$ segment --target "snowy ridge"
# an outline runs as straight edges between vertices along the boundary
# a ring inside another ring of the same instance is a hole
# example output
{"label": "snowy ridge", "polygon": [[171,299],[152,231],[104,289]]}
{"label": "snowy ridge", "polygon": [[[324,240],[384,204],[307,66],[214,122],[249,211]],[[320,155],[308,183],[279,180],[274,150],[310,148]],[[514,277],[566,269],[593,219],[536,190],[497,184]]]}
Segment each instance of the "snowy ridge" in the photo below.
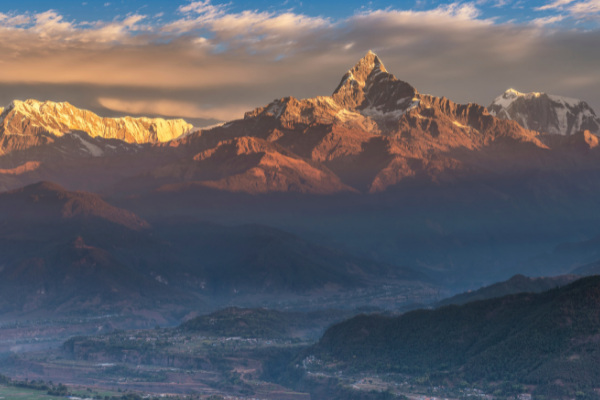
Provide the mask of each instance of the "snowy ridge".
{"label": "snowy ridge", "polygon": [[600,134],[600,119],[586,102],[581,100],[563,96],[551,95],[541,92],[522,93],[510,88],[504,93],[496,98],[488,108],[490,114],[498,118],[517,121],[524,128],[550,134],[571,135],[581,130],[588,130],[596,135]]}
{"label": "snowy ridge", "polygon": [[15,100],[4,109],[0,123],[0,135],[36,136],[43,132],[51,133],[55,136],[61,136],[71,131],[85,131],[92,137],[112,138],[134,143],[152,143],[169,141],[183,135],[194,127],[183,120],[166,120],[158,118],[134,118],[130,117],[112,118],[103,118],[87,110],[79,109],[66,102],[39,101],[31,99],[24,101]]}

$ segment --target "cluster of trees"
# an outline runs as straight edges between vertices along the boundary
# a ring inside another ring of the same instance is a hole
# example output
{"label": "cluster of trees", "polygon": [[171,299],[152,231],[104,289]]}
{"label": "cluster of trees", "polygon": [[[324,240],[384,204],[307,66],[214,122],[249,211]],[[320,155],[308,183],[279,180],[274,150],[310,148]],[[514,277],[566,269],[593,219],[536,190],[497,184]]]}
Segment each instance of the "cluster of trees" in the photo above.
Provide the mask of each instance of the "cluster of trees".
{"label": "cluster of trees", "polygon": [[117,357],[117,358],[126,352],[132,351],[136,351],[140,354],[146,354],[155,353],[169,346],[169,342],[165,340],[160,340],[149,342],[142,340],[129,340],[123,332],[117,331],[104,340],[98,340],[98,338],[79,336],[73,337],[63,343],[63,350],[75,355],[83,359],[87,358],[89,354],[98,353],[102,353],[106,355]]}
{"label": "cluster of trees", "polygon": [[259,308],[249,309],[230,307],[210,314],[197,317],[182,324],[178,329],[188,332],[196,332],[214,336],[221,336],[270,339],[287,338],[295,331],[299,329],[309,329],[324,328],[331,323],[338,322],[357,313],[351,311],[327,310],[304,313],[300,312],[289,312]]}
{"label": "cluster of trees", "polygon": [[314,353],[326,363],[338,363],[351,371],[370,371],[422,374],[438,371],[460,372],[462,378],[472,383],[484,380],[537,385],[550,388],[559,379],[570,393],[588,393],[593,384],[600,382],[600,350],[593,339],[600,331],[600,275],[579,280],[569,285],[537,294],[526,293],[470,303],[460,306],[448,306],[433,310],[417,310],[395,318],[380,316],[359,316],[334,326],[328,330],[318,344],[302,353],[298,359]]}
{"label": "cluster of trees", "polygon": [[242,378],[241,374],[234,370],[223,372],[223,377],[217,382],[207,382],[210,386],[229,392],[238,392],[242,395],[247,396],[255,394],[253,387],[245,382]]}

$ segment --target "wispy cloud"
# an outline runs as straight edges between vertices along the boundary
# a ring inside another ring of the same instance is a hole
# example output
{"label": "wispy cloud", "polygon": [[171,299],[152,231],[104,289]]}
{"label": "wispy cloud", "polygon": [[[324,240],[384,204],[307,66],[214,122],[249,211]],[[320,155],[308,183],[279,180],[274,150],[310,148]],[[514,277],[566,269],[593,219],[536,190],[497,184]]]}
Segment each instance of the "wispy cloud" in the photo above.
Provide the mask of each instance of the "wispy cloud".
{"label": "wispy cloud", "polygon": [[577,16],[580,18],[584,18],[592,16],[598,16],[600,13],[600,0],[586,0],[588,1],[579,2],[574,4],[569,8],[569,12],[573,15]]}
{"label": "wispy cloud", "polygon": [[15,15],[0,13],[0,25],[6,27],[14,27],[24,25],[30,23],[31,19],[28,15]]}
{"label": "wispy cloud", "polygon": [[563,16],[559,15],[558,16],[554,16],[541,18],[534,19],[534,20],[530,22],[534,25],[542,27],[543,26],[554,24],[559,22],[563,20],[564,18]]}
{"label": "wispy cloud", "polygon": [[97,100],[102,106],[108,109],[134,115],[153,115],[174,116],[186,118],[228,120],[239,119],[243,117],[245,112],[253,107],[249,104],[230,104],[214,107],[204,107],[200,104],[188,101],[180,101],[168,99],[134,100],[126,100],[115,98],[108,98],[102,97]]}
{"label": "wispy cloud", "polygon": [[[524,91],[544,91],[584,98],[600,106],[600,55],[590,51],[600,40],[599,30],[562,30],[555,27],[562,21],[563,14],[544,16],[526,24],[500,23],[484,18],[476,2],[457,2],[427,9],[390,9],[361,11],[339,20],[285,11],[232,11],[231,6],[215,4],[204,0],[189,2],[179,8],[175,19],[164,23],[155,18],[135,13],[112,21],[75,22],[52,10],[41,13],[0,14],[0,51],[1,57],[0,98],[19,91],[3,91],[2,87],[18,82],[36,97],[35,88],[43,84],[50,85],[67,100],[89,96],[89,104],[124,113],[145,113],[196,118],[227,119],[242,115],[243,110],[289,95],[300,97],[330,94],[345,71],[370,49],[381,55],[390,71],[413,84],[421,91],[449,97],[457,101],[487,103],[507,87],[517,86]],[[592,12],[600,0],[562,1],[561,7],[569,7],[570,12]]]}
{"label": "wispy cloud", "polygon": [[570,4],[574,2],[576,0],[556,0],[552,2],[540,7],[536,8],[537,11],[549,10],[554,9],[561,9],[565,6]]}
{"label": "wispy cloud", "polygon": [[600,0],[586,0],[582,1],[572,0],[557,0],[540,7],[536,8],[537,11],[558,10],[566,13],[569,17],[581,20],[582,19],[596,19],[600,17]]}

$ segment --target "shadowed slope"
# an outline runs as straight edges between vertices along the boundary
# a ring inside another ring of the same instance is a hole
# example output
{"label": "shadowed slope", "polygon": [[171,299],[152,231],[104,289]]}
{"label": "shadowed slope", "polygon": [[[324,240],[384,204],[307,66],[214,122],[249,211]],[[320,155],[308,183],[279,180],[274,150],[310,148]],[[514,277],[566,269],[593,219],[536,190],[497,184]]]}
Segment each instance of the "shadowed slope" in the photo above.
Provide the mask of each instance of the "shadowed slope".
{"label": "shadowed slope", "polygon": [[321,357],[330,357],[343,364],[338,366],[372,369],[379,371],[410,371],[419,372],[434,371],[459,372],[469,381],[484,379],[491,381],[507,380],[546,387],[555,385],[573,389],[580,385],[593,388],[600,378],[597,348],[597,333],[600,328],[600,276],[582,279],[563,287],[538,294],[522,294],[469,303],[461,306],[448,306],[433,310],[414,311],[395,318],[376,316],[359,316],[330,328],[316,346],[306,352]]}
{"label": "shadowed slope", "polygon": [[324,289],[335,290],[370,286],[381,279],[386,279],[391,283],[398,280],[431,283],[430,278],[408,267],[400,267],[353,256],[345,252],[316,244],[280,230],[260,225],[250,225],[235,227],[227,227],[178,218],[156,223],[155,228],[163,233],[172,245],[177,262],[181,269],[179,277],[166,271],[161,272],[175,280],[180,280],[181,284],[208,294],[220,296],[257,294],[280,295],[317,292]]}
{"label": "shadowed slope", "polygon": [[0,219],[13,220],[19,220],[25,222],[34,222],[66,220],[82,221],[92,219],[100,219],[135,230],[144,229],[150,227],[147,223],[132,213],[112,206],[105,202],[99,195],[83,192],[70,192],[58,185],[50,182],[41,182],[8,192],[0,193]]}
{"label": "shadowed slope", "polygon": [[161,191],[176,192],[192,189],[208,188],[231,192],[259,193],[282,192],[321,194],[328,194],[354,190],[340,182],[339,178],[319,163],[304,159],[285,149],[280,146],[261,139],[250,137],[243,137],[217,143],[215,147],[133,178],[112,187],[109,192],[122,194],[147,191],[157,189]]}
{"label": "shadowed slope", "polygon": [[567,275],[545,278],[546,277],[531,278],[521,275],[516,275],[506,281],[501,282],[473,291],[466,292],[441,301],[434,304],[435,307],[439,307],[453,304],[460,305],[465,304],[469,302],[483,300],[515,294],[522,293],[538,293],[568,284],[573,281],[581,277],[577,275]]}
{"label": "shadowed slope", "polygon": [[140,244],[149,244],[148,233],[151,226],[134,214],[107,204],[97,195],[81,192],[70,192],[53,183],[43,182],[0,194],[0,306],[4,312],[23,313],[46,312],[50,315],[72,313],[93,314],[141,309],[154,309],[169,313],[168,309],[194,304],[201,307],[201,303],[191,295],[176,291],[158,282],[149,275],[135,269],[115,256],[122,249],[139,250]]}

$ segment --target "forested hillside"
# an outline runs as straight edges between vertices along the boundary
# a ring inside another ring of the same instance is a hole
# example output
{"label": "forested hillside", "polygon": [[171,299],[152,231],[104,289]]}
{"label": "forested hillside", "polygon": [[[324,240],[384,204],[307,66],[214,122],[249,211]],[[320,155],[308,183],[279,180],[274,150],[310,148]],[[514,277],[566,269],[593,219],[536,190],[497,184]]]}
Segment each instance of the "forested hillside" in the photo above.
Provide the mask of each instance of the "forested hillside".
{"label": "forested hillside", "polygon": [[539,294],[525,293],[469,303],[461,306],[448,306],[433,310],[418,310],[393,318],[376,315],[359,316],[331,327],[319,342],[309,351],[326,361],[333,362],[350,370],[369,370],[425,374],[434,373],[463,378],[469,381],[514,382],[539,386],[537,391],[558,394],[576,390],[592,391],[600,381],[600,277],[594,276]]}

